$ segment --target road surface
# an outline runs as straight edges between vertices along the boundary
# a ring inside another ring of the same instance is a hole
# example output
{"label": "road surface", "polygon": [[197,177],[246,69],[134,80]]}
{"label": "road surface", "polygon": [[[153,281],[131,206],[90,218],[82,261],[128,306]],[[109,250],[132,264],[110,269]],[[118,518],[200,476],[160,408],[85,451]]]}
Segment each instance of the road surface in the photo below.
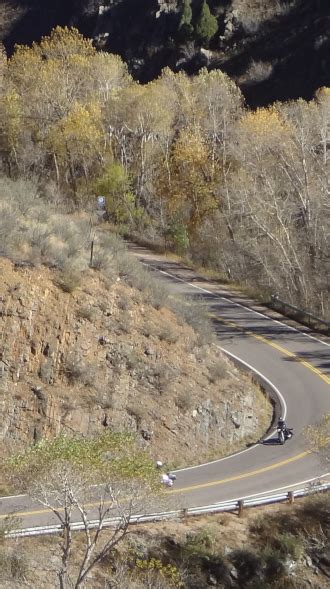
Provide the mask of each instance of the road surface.
{"label": "road surface", "polygon": [[[330,412],[330,339],[318,335],[239,295],[231,293],[216,283],[199,276],[192,270],[141,247],[131,244],[130,249],[142,262],[153,268],[175,293],[198,298],[201,307],[205,307],[211,314],[220,347],[263,375],[279,392],[281,405],[289,427],[294,427],[294,437],[283,446],[279,445],[273,431],[267,440],[232,456],[200,466],[193,466],[177,471],[177,480],[170,492],[174,495],[179,494],[180,505],[187,507],[206,505],[226,500],[252,496],[258,493],[301,486],[308,480],[326,474],[316,455],[308,452],[302,430],[308,425],[315,423],[326,413]],[[25,496],[0,499],[0,518],[13,511],[20,515],[22,528],[57,523],[52,514]]]}

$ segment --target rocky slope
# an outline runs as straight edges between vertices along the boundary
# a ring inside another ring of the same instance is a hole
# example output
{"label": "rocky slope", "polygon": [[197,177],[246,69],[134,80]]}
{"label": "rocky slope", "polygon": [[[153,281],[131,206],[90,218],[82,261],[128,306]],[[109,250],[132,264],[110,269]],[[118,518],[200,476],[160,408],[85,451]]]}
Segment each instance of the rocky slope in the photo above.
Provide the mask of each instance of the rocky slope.
{"label": "rocky slope", "polygon": [[164,308],[157,310],[149,304],[147,294],[131,288],[121,280],[110,284],[98,271],[85,270],[83,285],[70,294],[58,287],[55,272],[42,266],[33,268],[25,267],[2,258],[0,262],[0,350],[0,409],[2,417],[0,432],[2,453],[17,449],[44,436],[53,436],[61,431],[76,432],[88,435],[107,427],[137,431],[143,444],[150,447],[153,455],[170,461],[174,464],[195,462],[197,453],[200,460],[235,448],[259,437],[269,423],[270,407],[257,387],[224,359],[213,345],[203,344],[190,326],[181,323],[172,312]]}
{"label": "rocky slope", "polygon": [[[202,67],[221,68],[238,82],[249,104],[254,106],[267,104],[272,101],[301,97],[309,100],[318,87],[329,84],[330,79],[329,56],[329,0],[278,0],[266,3],[259,0],[227,0],[223,3],[216,0],[209,0],[210,11],[216,16],[218,29],[209,44],[200,42],[193,31],[192,37],[184,38],[178,32],[184,4],[181,0],[62,0],[46,2],[39,0],[6,0],[0,8],[0,37],[10,54],[15,43],[30,43],[46,34],[57,24],[77,26],[82,32],[94,38],[98,47],[121,55],[128,64],[133,75],[142,81],[148,81],[157,76],[163,67],[168,66],[175,70],[184,69],[190,73],[195,73]],[[200,12],[201,0],[192,0],[192,27],[196,29],[196,22]]]}

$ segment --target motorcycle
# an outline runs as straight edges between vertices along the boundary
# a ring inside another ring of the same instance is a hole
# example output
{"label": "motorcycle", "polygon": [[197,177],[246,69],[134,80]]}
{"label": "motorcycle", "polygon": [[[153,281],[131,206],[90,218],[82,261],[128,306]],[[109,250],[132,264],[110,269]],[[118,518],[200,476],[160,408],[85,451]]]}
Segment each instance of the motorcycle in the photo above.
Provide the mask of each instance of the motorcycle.
{"label": "motorcycle", "polygon": [[279,428],[277,429],[278,435],[278,440],[281,445],[283,445],[284,444],[286,440],[291,439],[293,435],[293,428],[287,428],[285,429]]}

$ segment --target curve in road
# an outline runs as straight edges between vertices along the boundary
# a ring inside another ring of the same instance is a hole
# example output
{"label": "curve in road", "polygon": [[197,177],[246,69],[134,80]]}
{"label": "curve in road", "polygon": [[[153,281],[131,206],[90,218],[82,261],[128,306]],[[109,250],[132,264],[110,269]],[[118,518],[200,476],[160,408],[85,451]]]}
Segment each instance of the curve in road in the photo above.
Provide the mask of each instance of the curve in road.
{"label": "curve in road", "polygon": [[[222,350],[267,381],[273,387],[281,402],[282,410],[287,413],[287,421],[295,430],[295,436],[283,446],[277,444],[273,430],[261,443],[230,456],[204,464],[177,470],[176,487],[169,492],[183,494],[182,503],[187,507],[211,504],[226,500],[297,487],[314,479],[325,475],[317,456],[306,450],[303,431],[306,426],[316,422],[326,413],[330,411],[330,342],[328,338],[319,337],[274,313],[261,308],[255,308],[255,303],[225,290],[215,283],[195,274],[192,270],[141,247],[131,244],[130,249],[142,262],[161,274],[162,279],[170,283],[173,293],[193,297],[198,293],[199,302],[211,315],[215,331],[220,341]],[[0,519],[15,510],[24,520],[24,527],[49,524],[55,522],[50,513],[24,496],[3,498],[0,502]]]}

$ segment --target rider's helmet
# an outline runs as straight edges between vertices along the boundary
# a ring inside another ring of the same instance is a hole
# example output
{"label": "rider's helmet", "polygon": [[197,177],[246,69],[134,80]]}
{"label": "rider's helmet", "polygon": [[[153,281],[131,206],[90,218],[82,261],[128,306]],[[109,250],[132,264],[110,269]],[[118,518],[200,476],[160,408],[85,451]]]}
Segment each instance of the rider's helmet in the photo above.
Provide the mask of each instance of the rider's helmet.
{"label": "rider's helmet", "polygon": [[156,463],[156,468],[160,469],[161,468],[163,467],[163,463],[161,461],[157,460]]}

